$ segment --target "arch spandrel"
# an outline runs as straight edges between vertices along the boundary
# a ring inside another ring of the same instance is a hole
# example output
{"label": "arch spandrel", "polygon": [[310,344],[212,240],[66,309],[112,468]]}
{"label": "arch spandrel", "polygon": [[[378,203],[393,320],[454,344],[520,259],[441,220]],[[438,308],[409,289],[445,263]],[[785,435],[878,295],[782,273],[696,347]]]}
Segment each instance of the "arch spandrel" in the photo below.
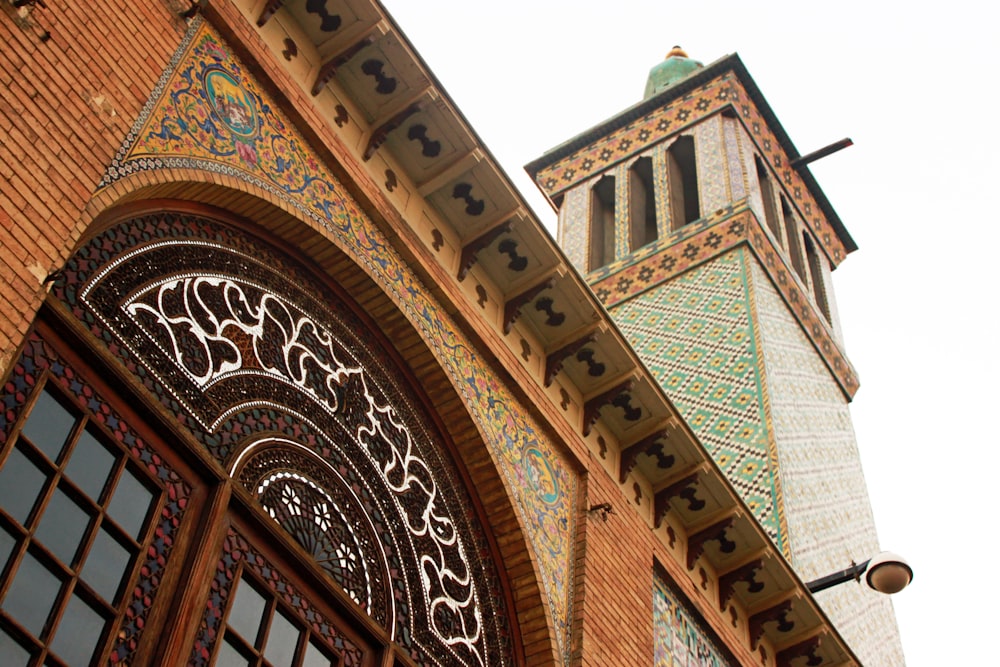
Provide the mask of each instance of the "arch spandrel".
{"label": "arch spandrel", "polygon": [[[108,204],[137,198],[141,188],[152,195],[179,194],[169,185],[176,176],[216,191],[228,185],[256,195],[300,219],[303,224],[328,241],[366,273],[399,310],[434,355],[488,447],[503,481],[505,495],[511,500],[529,542],[548,608],[545,624],[562,661],[569,659],[570,591],[577,479],[538,426],[378,229],[265,96],[216,34],[204,24],[195,24],[106,175],[94,200]],[[255,105],[254,114],[241,115],[240,132],[231,132],[207,96],[206,76],[213,73],[214,84],[239,87],[246,95],[232,97],[243,105]]]}

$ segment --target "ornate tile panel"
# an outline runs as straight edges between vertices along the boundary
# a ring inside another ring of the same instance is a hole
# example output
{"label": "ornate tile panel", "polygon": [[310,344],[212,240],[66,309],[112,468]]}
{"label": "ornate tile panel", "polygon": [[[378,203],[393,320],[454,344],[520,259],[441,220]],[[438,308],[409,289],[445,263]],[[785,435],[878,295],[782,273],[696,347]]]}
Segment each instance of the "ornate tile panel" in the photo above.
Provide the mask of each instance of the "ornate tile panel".
{"label": "ornate tile panel", "polygon": [[530,415],[522,409],[503,383],[377,228],[323,164],[213,30],[197,19],[100,184],[102,188],[131,173],[167,168],[196,169],[231,175],[282,197],[378,282],[428,343],[451,378],[496,457],[509,492],[530,536],[564,660],[569,660],[570,590],[577,479]]}
{"label": "ornate tile panel", "polygon": [[670,233],[671,223],[667,151],[672,142],[662,142],[655,146],[652,152],[654,189],[656,204],[657,234],[658,239],[666,238]]}
{"label": "ornate tile panel", "polygon": [[588,270],[589,226],[588,208],[590,191],[589,185],[584,183],[577,186],[565,194],[563,205],[560,209],[558,226],[560,235],[559,244],[569,260],[582,274]]}
{"label": "ornate tile panel", "polygon": [[728,107],[732,107],[755,143],[779,175],[783,187],[819,240],[835,266],[847,256],[845,248],[796,170],[792,169],[780,144],[735,74],[730,71],[659,108],[537,172],[536,181],[549,196],[553,196],[629,157],[661,141],[669,134],[675,134]]}
{"label": "ornate tile panel", "polygon": [[[792,565],[805,581],[843,569],[855,558],[859,562],[880,550],[847,403],[822,360],[762,266],[753,261],[750,275],[756,297],[757,319],[764,353],[766,378],[778,456]],[[864,664],[899,665],[905,664],[889,598],[861,586],[840,586],[817,595],[817,599]]]}
{"label": "ornate tile panel", "polygon": [[747,281],[746,250],[736,249],[610,308],[611,315],[693,430],[779,548],[784,548],[784,531],[779,521],[778,480],[772,459],[759,352],[752,327],[751,304]]}
{"label": "ornate tile panel", "polygon": [[631,245],[630,241],[631,205],[629,174],[630,163],[623,163],[616,166],[611,172],[615,179],[615,259],[617,260],[629,254]]}
{"label": "ornate tile panel", "polygon": [[723,140],[725,148],[726,163],[729,170],[729,181],[731,192],[731,201],[738,201],[747,198],[746,173],[742,165],[742,156],[740,144],[738,138],[738,123],[735,119],[723,117],[721,122],[723,127]]}
{"label": "ornate tile panel", "polygon": [[729,191],[728,172],[722,134],[721,116],[716,115],[695,126],[692,133],[695,139],[697,175],[699,187],[699,197],[702,216],[727,206],[734,200]]}
{"label": "ornate tile panel", "polygon": [[653,623],[654,645],[653,667],[724,667],[731,664],[719,647],[721,643],[714,639],[698,622],[698,614],[690,610],[687,604],[668,584],[664,575],[658,571],[654,573],[653,594]]}

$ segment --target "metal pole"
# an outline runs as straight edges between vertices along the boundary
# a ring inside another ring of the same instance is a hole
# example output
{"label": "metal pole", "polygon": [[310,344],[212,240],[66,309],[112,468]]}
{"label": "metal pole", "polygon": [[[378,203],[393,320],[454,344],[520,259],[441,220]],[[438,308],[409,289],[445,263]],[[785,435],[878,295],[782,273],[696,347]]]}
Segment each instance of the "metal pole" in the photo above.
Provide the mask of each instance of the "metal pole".
{"label": "metal pole", "polygon": [[854,564],[852,561],[852,566],[840,571],[820,578],[812,581],[805,584],[811,593],[815,593],[852,580],[859,581],[861,576],[865,571],[872,559],[869,559],[860,564]]}

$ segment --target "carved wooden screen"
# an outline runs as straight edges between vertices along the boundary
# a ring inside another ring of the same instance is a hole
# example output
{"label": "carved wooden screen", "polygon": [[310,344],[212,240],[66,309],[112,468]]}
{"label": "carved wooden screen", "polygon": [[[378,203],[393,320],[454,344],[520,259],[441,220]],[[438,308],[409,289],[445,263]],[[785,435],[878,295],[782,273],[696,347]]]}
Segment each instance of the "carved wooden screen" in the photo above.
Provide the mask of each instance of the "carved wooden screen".
{"label": "carved wooden screen", "polygon": [[[80,249],[53,285],[53,295],[125,368],[191,441],[247,492],[235,493],[233,503],[251,502],[255,515],[280,525],[292,539],[292,551],[333,590],[346,619],[352,607],[367,620],[345,635],[323,617],[288,577],[288,565],[274,564],[275,552],[228,517],[215,577],[206,590],[207,603],[189,660],[204,665],[223,655],[251,664],[271,664],[273,655],[290,655],[293,664],[367,663],[363,646],[353,653],[351,637],[367,637],[415,664],[513,665],[515,652],[501,580],[467,489],[421,399],[346,298],[323,286],[296,262],[234,227],[204,217],[166,212],[139,217],[111,228]],[[240,622],[230,609],[233,597],[261,601],[259,618]]]}

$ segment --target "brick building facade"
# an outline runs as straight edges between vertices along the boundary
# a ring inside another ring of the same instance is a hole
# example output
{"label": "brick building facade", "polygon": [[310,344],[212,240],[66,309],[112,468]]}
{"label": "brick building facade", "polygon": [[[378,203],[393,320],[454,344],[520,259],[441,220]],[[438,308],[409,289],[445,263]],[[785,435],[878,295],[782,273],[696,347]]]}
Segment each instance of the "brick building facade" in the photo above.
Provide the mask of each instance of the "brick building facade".
{"label": "brick building facade", "polygon": [[215,0],[192,7],[186,0],[146,0],[126,3],[2,3],[0,85],[0,280],[4,412],[0,420],[0,651],[4,664],[323,664],[356,665],[858,664],[859,659],[803,584],[773,531],[734,485],[571,262],[550,238],[382,5],[368,0]]}

